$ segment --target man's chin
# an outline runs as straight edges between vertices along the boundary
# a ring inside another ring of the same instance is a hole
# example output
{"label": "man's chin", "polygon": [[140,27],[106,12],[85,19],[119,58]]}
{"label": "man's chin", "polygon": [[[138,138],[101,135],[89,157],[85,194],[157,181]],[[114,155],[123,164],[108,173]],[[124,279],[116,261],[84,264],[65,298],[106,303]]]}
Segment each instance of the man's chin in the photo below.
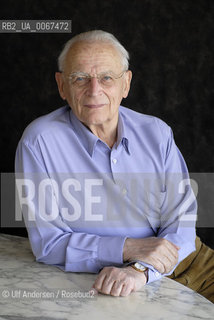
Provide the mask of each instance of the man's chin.
{"label": "man's chin", "polygon": [[99,119],[92,119],[94,120],[90,119],[88,119],[83,123],[86,125],[90,128],[90,126],[100,126],[104,125],[106,121]]}

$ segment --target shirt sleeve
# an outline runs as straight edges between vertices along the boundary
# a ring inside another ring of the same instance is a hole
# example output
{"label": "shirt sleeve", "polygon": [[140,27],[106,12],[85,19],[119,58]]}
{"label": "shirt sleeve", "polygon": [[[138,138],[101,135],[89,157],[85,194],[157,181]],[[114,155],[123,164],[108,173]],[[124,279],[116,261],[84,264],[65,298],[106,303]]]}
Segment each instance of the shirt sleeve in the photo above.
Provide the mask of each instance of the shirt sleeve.
{"label": "shirt sleeve", "polygon": [[47,171],[42,157],[42,153],[24,141],[21,140],[17,148],[15,163],[16,181],[20,205],[24,218],[28,233],[29,239],[32,249],[37,261],[52,265],[59,267],[65,271],[80,272],[87,272],[96,273],[105,266],[113,265],[118,266],[123,265],[123,248],[126,237],[107,237],[73,231],[63,220],[61,216],[57,199],[54,190],[54,183],[50,191],[48,188],[46,195],[46,200],[50,208],[50,214],[54,215],[55,219],[47,219],[48,215],[44,216],[41,209],[40,204],[42,200],[42,194],[38,191],[40,184],[50,179],[49,175]]}
{"label": "shirt sleeve", "polygon": [[186,164],[181,154],[174,141],[172,130],[167,126],[164,129],[165,138],[167,133],[167,135],[165,148],[163,148],[164,169],[164,182],[162,188],[162,195],[163,200],[160,209],[160,224],[158,230],[157,237],[164,238],[170,241],[180,247],[178,262],[171,272],[167,274],[161,274],[151,266],[143,264],[149,268],[148,277],[148,283],[152,282],[172,273],[179,263],[195,250],[195,241],[196,235],[195,224],[197,217],[197,203],[191,184]]}

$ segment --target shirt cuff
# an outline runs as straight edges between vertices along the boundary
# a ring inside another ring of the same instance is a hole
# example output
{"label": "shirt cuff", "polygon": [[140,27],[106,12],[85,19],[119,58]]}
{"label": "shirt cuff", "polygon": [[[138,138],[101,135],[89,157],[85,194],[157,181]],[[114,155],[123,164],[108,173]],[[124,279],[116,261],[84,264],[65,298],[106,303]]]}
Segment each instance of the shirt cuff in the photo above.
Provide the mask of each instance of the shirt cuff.
{"label": "shirt cuff", "polygon": [[147,284],[155,281],[160,279],[166,275],[167,274],[162,274],[155,269],[152,265],[146,263],[139,260],[134,260],[130,262],[128,262],[123,264],[123,267],[126,267],[133,264],[133,263],[137,262],[144,266],[144,267],[148,268],[148,275]]}
{"label": "shirt cuff", "polygon": [[101,237],[99,241],[98,248],[98,259],[100,263],[103,267],[108,266],[116,265],[119,266],[123,265],[123,249],[125,241],[127,237]]}
{"label": "shirt cuff", "polygon": [[151,270],[153,269],[148,268],[148,277],[147,284],[151,283],[160,279],[163,277],[164,277],[164,275],[160,273],[156,270],[156,271]]}

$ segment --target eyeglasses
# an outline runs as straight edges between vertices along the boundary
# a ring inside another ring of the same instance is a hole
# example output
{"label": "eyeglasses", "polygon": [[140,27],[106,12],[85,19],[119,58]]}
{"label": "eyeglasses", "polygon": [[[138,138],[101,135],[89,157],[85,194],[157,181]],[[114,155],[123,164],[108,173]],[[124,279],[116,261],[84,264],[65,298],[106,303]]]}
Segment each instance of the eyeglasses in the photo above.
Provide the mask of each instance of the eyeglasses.
{"label": "eyeglasses", "polygon": [[115,75],[113,72],[109,71],[110,72],[105,72],[98,74],[95,76],[91,76],[90,74],[82,72],[76,72],[72,73],[66,77],[69,79],[69,83],[73,86],[78,87],[76,88],[81,88],[88,85],[90,82],[92,78],[97,78],[97,79],[99,83],[102,87],[113,87],[115,84],[117,79],[121,78],[127,70],[123,70],[119,75]]}

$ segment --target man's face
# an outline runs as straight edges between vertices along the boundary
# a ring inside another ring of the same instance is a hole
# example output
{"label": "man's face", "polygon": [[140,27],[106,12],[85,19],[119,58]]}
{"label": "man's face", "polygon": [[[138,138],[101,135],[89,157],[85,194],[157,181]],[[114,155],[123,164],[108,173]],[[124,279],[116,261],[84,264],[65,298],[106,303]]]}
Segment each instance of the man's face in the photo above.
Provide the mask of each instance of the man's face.
{"label": "man's face", "polygon": [[[117,50],[110,44],[102,42],[95,42],[91,43],[87,42],[76,42],[68,53],[65,60],[64,73],[56,73],[56,78],[60,94],[62,98],[67,100],[74,113],[81,122],[90,127],[93,126],[106,125],[106,124],[110,126],[116,124],[118,119],[118,111],[122,98],[127,97],[129,91],[131,79],[131,71],[125,72],[122,66],[120,56]],[[91,76],[90,78],[84,77],[88,75]]]}

